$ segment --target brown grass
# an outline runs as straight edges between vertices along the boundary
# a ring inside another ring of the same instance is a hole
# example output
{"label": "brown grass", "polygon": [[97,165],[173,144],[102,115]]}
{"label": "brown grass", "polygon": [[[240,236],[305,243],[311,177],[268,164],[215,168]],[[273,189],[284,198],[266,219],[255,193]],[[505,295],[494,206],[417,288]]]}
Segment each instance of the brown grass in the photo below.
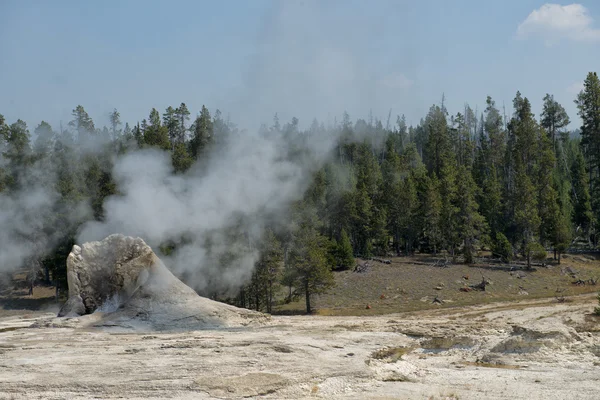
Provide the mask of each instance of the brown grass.
{"label": "brown grass", "polygon": [[[313,303],[319,315],[343,315],[354,316],[384,314],[438,308],[450,308],[460,306],[532,299],[554,298],[560,289],[560,296],[567,297],[599,291],[600,287],[590,285],[578,286],[571,284],[575,279],[571,276],[562,272],[565,268],[570,267],[578,272],[577,277],[584,280],[595,277],[600,277],[600,261],[584,255],[565,256],[561,265],[550,264],[546,267],[539,267],[534,271],[519,270],[513,271],[502,265],[483,265],[478,267],[460,264],[443,267],[431,266],[431,255],[418,255],[413,257],[399,257],[391,259],[392,263],[388,265],[371,261],[371,269],[365,273],[357,273],[349,270],[335,273],[336,286],[320,296],[314,296]],[[302,312],[304,304],[301,300],[276,307],[275,313]],[[480,283],[483,276],[492,283],[483,291],[460,292],[459,288]],[[436,296],[445,302],[441,305],[431,303]]]}

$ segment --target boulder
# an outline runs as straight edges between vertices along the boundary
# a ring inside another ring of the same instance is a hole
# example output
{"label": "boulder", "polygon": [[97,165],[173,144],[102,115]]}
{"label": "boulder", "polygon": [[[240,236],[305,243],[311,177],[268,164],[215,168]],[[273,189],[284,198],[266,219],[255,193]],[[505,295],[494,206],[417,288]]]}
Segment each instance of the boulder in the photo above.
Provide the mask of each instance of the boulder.
{"label": "boulder", "polygon": [[252,323],[263,323],[269,319],[264,314],[231,306],[202,297],[172,274],[142,239],[116,234],[108,237],[101,241],[85,243],[80,247],[75,244],[67,259],[67,277],[69,289],[69,298],[58,314],[59,317],[101,313],[101,317],[92,319],[95,325],[130,328],[167,329],[195,329],[242,326]]}

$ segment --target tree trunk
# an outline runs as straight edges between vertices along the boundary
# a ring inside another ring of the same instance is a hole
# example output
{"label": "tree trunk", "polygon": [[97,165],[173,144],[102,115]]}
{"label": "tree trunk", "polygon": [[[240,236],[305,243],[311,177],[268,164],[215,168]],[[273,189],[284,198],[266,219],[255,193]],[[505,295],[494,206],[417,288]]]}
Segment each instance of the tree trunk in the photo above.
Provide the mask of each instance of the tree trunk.
{"label": "tree trunk", "polygon": [[260,301],[259,297],[260,297],[258,290],[257,292],[256,290],[255,299],[256,304],[255,302],[256,311],[260,311]]}
{"label": "tree trunk", "polygon": [[50,271],[48,266],[46,264],[45,267],[45,282],[46,284],[50,284]]}
{"label": "tree trunk", "polygon": [[531,258],[529,253],[527,253],[527,269],[531,269],[531,265],[530,260]]}
{"label": "tree trunk", "polygon": [[270,313],[272,312],[272,281],[270,280],[268,281],[267,300],[267,312]]}
{"label": "tree trunk", "polygon": [[554,254],[553,259],[556,260],[557,260],[557,251],[555,247],[554,250]]}
{"label": "tree trunk", "polygon": [[557,258],[559,266],[561,263],[561,253],[559,250],[558,254],[558,258]]}
{"label": "tree trunk", "polygon": [[240,290],[238,297],[238,306],[242,308],[245,308],[244,294],[244,290],[243,286]]}
{"label": "tree trunk", "polygon": [[313,311],[311,309],[310,298],[309,283],[307,278],[304,283],[305,285],[305,294],[306,306],[306,310],[307,314],[309,314]]}

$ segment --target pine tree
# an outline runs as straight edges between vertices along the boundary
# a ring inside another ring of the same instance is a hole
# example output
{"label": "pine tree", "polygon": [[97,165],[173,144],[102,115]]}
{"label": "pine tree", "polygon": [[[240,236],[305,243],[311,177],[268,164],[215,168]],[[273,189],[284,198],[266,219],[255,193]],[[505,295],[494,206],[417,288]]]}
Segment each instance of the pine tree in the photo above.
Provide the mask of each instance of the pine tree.
{"label": "pine tree", "polygon": [[407,255],[412,253],[414,244],[418,234],[418,230],[415,223],[418,215],[418,198],[414,175],[410,173],[402,182],[400,190],[400,194],[397,200],[398,213],[400,214],[400,218],[398,220],[398,227],[404,243],[405,252]]}
{"label": "pine tree", "polygon": [[168,135],[168,131],[166,127],[161,124],[161,120],[159,112],[154,108],[150,111],[149,120],[150,123],[143,132],[143,141],[144,145],[152,147],[156,147],[165,150],[169,150],[171,146]]}
{"label": "pine tree", "polygon": [[430,173],[435,173],[439,178],[443,166],[448,162],[448,158],[451,150],[445,110],[437,106],[432,106],[424,123],[425,125],[427,141],[425,148],[425,155],[424,160]]}
{"label": "pine tree", "polygon": [[581,144],[584,156],[587,163],[587,170],[589,174],[589,192],[591,196],[592,205],[592,210],[597,221],[600,217],[600,80],[595,72],[590,72],[587,76],[584,82],[584,88],[579,94],[576,101],[580,116],[583,122],[581,129]]}
{"label": "pine tree", "polygon": [[441,220],[441,213],[442,203],[439,190],[439,182],[435,175],[431,178],[425,176],[420,180],[419,197],[419,214],[421,233],[426,248],[436,254],[442,239]]}
{"label": "pine tree", "polygon": [[439,192],[441,197],[440,220],[440,224],[442,241],[446,248],[451,254],[454,259],[455,253],[460,241],[460,236],[458,223],[458,219],[457,194],[456,169],[450,165],[446,165],[442,168],[439,183]]}
{"label": "pine tree", "polygon": [[[280,281],[283,261],[283,251],[280,243],[272,231],[268,228],[263,237],[259,248],[260,256],[257,262],[251,285],[254,288],[255,296],[262,297],[268,313],[272,312],[273,301],[278,282]],[[259,310],[260,301],[255,301],[258,312]]]}
{"label": "pine tree", "polygon": [[350,212],[349,216],[352,226],[352,230],[354,237],[355,248],[360,255],[364,257],[368,257],[372,256],[372,251],[371,234],[372,230],[370,225],[373,219],[373,206],[365,185],[363,184],[356,188],[350,203]]}
{"label": "pine tree", "polygon": [[340,234],[340,238],[339,242],[336,247],[336,265],[341,268],[345,269],[353,267],[355,263],[352,246],[348,235],[344,229],[342,229]]}
{"label": "pine tree", "polygon": [[496,233],[502,231],[503,227],[503,212],[504,206],[502,200],[502,189],[496,168],[492,165],[489,175],[483,181],[482,193],[480,197],[481,209],[481,214],[485,217],[491,231],[492,237],[495,237]]}
{"label": "pine tree", "polygon": [[54,133],[51,126],[47,122],[43,121],[36,127],[34,131],[36,138],[34,144],[34,150],[36,154],[41,155],[48,154],[51,150],[53,145]]}
{"label": "pine tree", "polygon": [[537,177],[536,182],[538,189],[538,196],[539,214],[541,219],[540,232],[539,236],[542,244],[553,243],[556,236],[556,233],[560,218],[560,211],[558,193],[554,186],[555,153],[553,149],[551,140],[543,129],[540,132],[537,168]]}
{"label": "pine tree", "polygon": [[486,100],[485,119],[483,125],[489,141],[489,145],[487,154],[488,158],[487,164],[491,167],[493,166],[497,171],[502,167],[506,146],[506,134],[503,128],[503,122],[502,117],[494,102],[489,95]]}
{"label": "pine tree", "polygon": [[476,197],[477,187],[472,177],[470,169],[465,166],[461,166],[458,170],[457,177],[456,208],[456,219],[458,235],[463,246],[463,253],[467,264],[473,263],[476,243],[482,238],[486,231],[485,219],[478,211],[479,206],[476,201]]}
{"label": "pine tree", "polygon": [[177,136],[177,141],[183,143],[186,139],[186,130],[187,132],[186,123],[190,118],[190,112],[187,107],[185,103],[181,103],[179,107],[175,111],[175,115],[178,120],[178,128],[179,128]]}
{"label": "pine tree", "polygon": [[182,173],[188,170],[192,165],[194,161],[190,154],[189,154],[187,146],[183,143],[178,143],[174,144],[174,149],[172,153],[172,163],[175,173]]}
{"label": "pine tree", "polygon": [[309,226],[302,226],[296,234],[294,240],[294,245],[291,251],[290,258],[290,265],[295,277],[294,281],[294,285],[297,295],[304,295],[306,304],[306,312],[310,314],[312,310],[311,297],[312,295],[321,293],[334,285],[333,275],[331,271],[331,266],[327,264],[327,257],[326,253],[327,243],[327,239],[322,236],[313,228]]}
{"label": "pine tree", "polygon": [[111,125],[111,131],[113,140],[116,140],[120,134],[120,132],[117,128],[121,125],[120,114],[115,107],[115,109],[110,113],[109,117]]}
{"label": "pine tree", "polygon": [[69,126],[73,127],[77,131],[79,140],[83,140],[85,137],[87,135],[95,133],[95,127],[92,119],[89,115],[85,110],[83,106],[79,105],[72,111],[73,120],[69,121]]}
{"label": "pine tree", "polygon": [[27,172],[27,167],[33,162],[30,141],[30,135],[25,122],[21,120],[19,120],[9,126],[5,143],[5,149],[2,155],[8,162],[5,168],[6,172],[5,184],[10,190],[15,191],[22,188],[25,184],[25,179]]}
{"label": "pine tree", "polygon": [[562,129],[569,125],[570,121],[568,116],[564,108],[558,102],[554,100],[554,96],[547,93],[544,99],[543,110],[541,116],[540,125],[548,132],[553,148],[556,148],[557,141]]}
{"label": "pine tree", "polygon": [[592,212],[589,188],[588,176],[585,167],[585,162],[582,152],[577,152],[571,168],[573,182],[572,201],[574,206],[572,219],[575,225],[576,231],[583,235],[587,240],[594,225],[594,217]]}
{"label": "pine tree", "polygon": [[529,248],[529,244],[535,242],[538,238],[541,221],[538,208],[540,197],[540,191],[534,183],[539,179],[538,173],[540,164],[539,145],[541,134],[539,126],[531,111],[531,106],[527,98],[523,98],[518,91],[513,101],[515,112],[508,128],[512,139],[509,143],[507,150],[511,163],[512,175],[509,180],[509,189],[506,193],[507,199],[506,203],[509,208],[508,213],[513,230],[513,243],[520,241],[522,245],[522,250]]}
{"label": "pine tree", "polygon": [[183,143],[177,140],[180,136],[180,119],[177,115],[176,111],[172,106],[168,106],[166,110],[163,114],[163,125],[167,128],[170,141],[172,145],[173,151],[175,148],[175,143]]}
{"label": "pine tree", "polygon": [[516,231],[516,239],[522,242],[524,250],[530,243],[536,241],[536,235],[539,230],[541,221],[538,212],[538,204],[535,187],[527,175],[522,167],[517,171],[516,178],[516,187],[514,195],[514,220]]}
{"label": "pine tree", "polygon": [[[3,156],[6,150],[9,136],[9,128],[5,121],[4,115],[0,114],[0,158]],[[6,190],[8,183],[8,179],[7,172],[4,167],[3,163],[0,163],[0,193]]]}
{"label": "pine tree", "polygon": [[203,105],[200,115],[196,119],[191,129],[192,131],[192,138],[190,142],[190,153],[194,159],[199,159],[210,145],[213,141],[213,123],[208,109]]}
{"label": "pine tree", "polygon": [[554,249],[555,257],[559,265],[561,262],[561,254],[568,249],[572,239],[572,234],[570,222],[568,216],[560,212],[557,221],[556,225],[554,228],[553,237],[551,243]]}

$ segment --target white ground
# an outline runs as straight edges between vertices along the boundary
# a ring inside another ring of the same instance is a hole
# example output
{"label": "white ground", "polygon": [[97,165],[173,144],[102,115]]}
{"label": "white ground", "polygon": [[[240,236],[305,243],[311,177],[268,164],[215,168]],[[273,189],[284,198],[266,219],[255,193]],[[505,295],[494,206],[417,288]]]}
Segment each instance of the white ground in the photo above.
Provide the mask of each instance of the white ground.
{"label": "white ground", "polygon": [[[437,310],[372,317],[275,317],[266,325],[235,329],[175,332],[117,332],[95,328],[85,328],[80,320],[56,320],[53,314],[0,314],[0,399],[163,398],[195,399],[259,397],[267,399],[317,398],[334,399],[600,399],[600,320],[590,314],[597,302],[594,296],[574,297],[571,302],[558,304],[554,299]],[[406,347],[409,351],[398,360],[374,355],[379,349]]]}

